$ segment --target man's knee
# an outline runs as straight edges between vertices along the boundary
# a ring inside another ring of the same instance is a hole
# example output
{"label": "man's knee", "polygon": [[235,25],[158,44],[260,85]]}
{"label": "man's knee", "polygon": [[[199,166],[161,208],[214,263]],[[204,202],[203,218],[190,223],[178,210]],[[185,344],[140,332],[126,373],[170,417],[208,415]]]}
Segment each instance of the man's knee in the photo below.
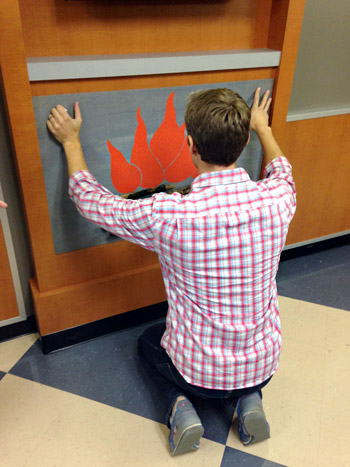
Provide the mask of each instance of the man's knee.
{"label": "man's knee", "polygon": [[169,358],[166,353],[164,349],[161,347],[160,342],[165,330],[165,323],[161,323],[147,328],[139,338],[138,341],[138,354],[142,361],[143,357],[148,361],[152,362],[152,364],[156,363],[160,363],[167,362]]}
{"label": "man's knee", "polygon": [[138,346],[146,344],[144,343],[146,342],[156,347],[159,347],[161,339],[165,331],[166,327],[165,328],[165,323],[159,323],[148,328],[142,333],[138,340]]}

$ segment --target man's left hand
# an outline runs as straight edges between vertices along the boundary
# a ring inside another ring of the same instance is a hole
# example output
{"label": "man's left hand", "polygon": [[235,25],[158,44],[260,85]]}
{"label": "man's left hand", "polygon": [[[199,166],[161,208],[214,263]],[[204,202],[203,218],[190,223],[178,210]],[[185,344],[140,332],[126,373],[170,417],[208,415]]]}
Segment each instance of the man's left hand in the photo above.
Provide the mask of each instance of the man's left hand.
{"label": "man's left hand", "polygon": [[47,121],[47,126],[58,142],[60,142],[63,146],[67,143],[72,143],[79,141],[79,134],[82,122],[81,114],[78,101],[74,105],[75,118],[71,118],[67,110],[61,105],[51,109],[51,112]]}

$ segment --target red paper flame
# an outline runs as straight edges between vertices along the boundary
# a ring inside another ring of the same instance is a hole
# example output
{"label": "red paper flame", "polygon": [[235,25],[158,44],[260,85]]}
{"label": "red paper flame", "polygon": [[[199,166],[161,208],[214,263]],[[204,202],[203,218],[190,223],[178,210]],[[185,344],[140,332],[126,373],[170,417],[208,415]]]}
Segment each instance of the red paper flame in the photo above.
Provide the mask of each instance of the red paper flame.
{"label": "red paper flame", "polygon": [[174,101],[174,93],[171,93],[167,101],[165,115],[163,121],[159,127],[155,132],[150,142],[150,147],[152,152],[160,161],[165,170],[174,160],[183,146],[185,139],[185,123],[180,128],[176,120],[176,114],[173,101]]}
{"label": "red paper flame", "polygon": [[147,131],[146,126],[141,116],[140,109],[138,107],[137,114],[138,125],[135,134],[134,145],[132,151],[130,162],[136,165],[140,169],[142,174],[141,187],[145,189],[155,187],[161,184],[164,178],[164,172],[159,162],[150,151],[147,140]]}
{"label": "red paper flame", "polygon": [[107,143],[111,158],[111,176],[114,187],[121,193],[129,193],[135,191],[138,187],[140,183],[141,179],[141,173],[139,169],[135,165],[128,163],[122,153],[111,144],[109,140]]}
{"label": "red paper flame", "polygon": [[141,116],[140,107],[137,111],[138,125],[136,129],[130,164],[118,149],[114,148],[108,140],[107,143],[111,158],[111,176],[114,187],[121,193],[130,193],[138,188],[154,188],[166,181],[170,183],[178,183],[185,180],[191,176],[195,178],[198,174],[192,160],[185,136],[185,123],[181,127],[177,124],[174,103],[174,93],[171,93],[167,101],[164,118],[161,124],[155,132],[148,146],[146,125]]}
{"label": "red paper flame", "polygon": [[186,141],[180,153],[173,163],[165,170],[165,177],[168,182],[173,183],[178,183],[184,180],[190,176],[194,178],[199,174],[193,163],[190,151]]}

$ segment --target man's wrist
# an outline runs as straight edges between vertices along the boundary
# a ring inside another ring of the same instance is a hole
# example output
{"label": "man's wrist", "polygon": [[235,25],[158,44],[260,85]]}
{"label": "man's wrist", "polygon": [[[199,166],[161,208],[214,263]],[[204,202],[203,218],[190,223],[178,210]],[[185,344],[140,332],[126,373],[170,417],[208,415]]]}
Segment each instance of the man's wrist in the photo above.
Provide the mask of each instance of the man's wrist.
{"label": "man's wrist", "polygon": [[257,133],[259,137],[268,137],[272,136],[272,130],[270,126],[263,126],[265,127],[257,128],[256,133]]}
{"label": "man's wrist", "polygon": [[81,146],[79,135],[73,139],[68,140],[63,143],[62,144],[63,147],[65,151],[69,151],[73,149],[80,148]]}
{"label": "man's wrist", "polygon": [[66,157],[68,166],[68,173],[69,177],[78,171],[83,170],[88,170],[85,160],[82,148],[79,137],[78,136],[74,138],[67,141],[63,143],[63,147],[65,152]]}

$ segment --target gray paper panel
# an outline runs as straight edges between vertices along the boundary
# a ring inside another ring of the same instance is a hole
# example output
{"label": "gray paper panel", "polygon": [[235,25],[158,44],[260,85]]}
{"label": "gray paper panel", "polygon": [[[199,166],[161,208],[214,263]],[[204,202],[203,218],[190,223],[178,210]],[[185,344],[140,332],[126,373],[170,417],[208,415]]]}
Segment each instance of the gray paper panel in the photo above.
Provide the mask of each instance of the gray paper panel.
{"label": "gray paper panel", "polygon": [[[107,146],[108,139],[114,147],[120,150],[129,162],[137,124],[136,113],[139,106],[141,110],[141,115],[147,127],[148,142],[163,120],[167,100],[171,92],[175,92],[174,103],[176,113],[177,123],[181,126],[183,122],[187,96],[190,92],[201,89],[209,89],[225,87],[235,90],[251,105],[256,87],[261,87],[263,92],[268,89],[272,90],[273,80],[248,81],[165,88],[89,93],[81,93],[33,97],[33,102],[43,170],[55,250],[57,254],[117,241],[117,237],[111,236],[79,215],[74,205],[68,197],[68,180],[66,163],[62,148],[49,133],[46,127],[46,121],[52,107],[61,104],[67,108],[72,116],[74,102],[79,100],[83,121],[81,132],[81,140],[88,167],[99,182],[113,193],[118,193],[111,182],[110,155]],[[252,132],[251,141],[238,160],[238,166],[245,168],[253,180],[257,180],[260,174],[262,151],[256,134]],[[187,186],[193,179],[189,178],[177,186]]]}

